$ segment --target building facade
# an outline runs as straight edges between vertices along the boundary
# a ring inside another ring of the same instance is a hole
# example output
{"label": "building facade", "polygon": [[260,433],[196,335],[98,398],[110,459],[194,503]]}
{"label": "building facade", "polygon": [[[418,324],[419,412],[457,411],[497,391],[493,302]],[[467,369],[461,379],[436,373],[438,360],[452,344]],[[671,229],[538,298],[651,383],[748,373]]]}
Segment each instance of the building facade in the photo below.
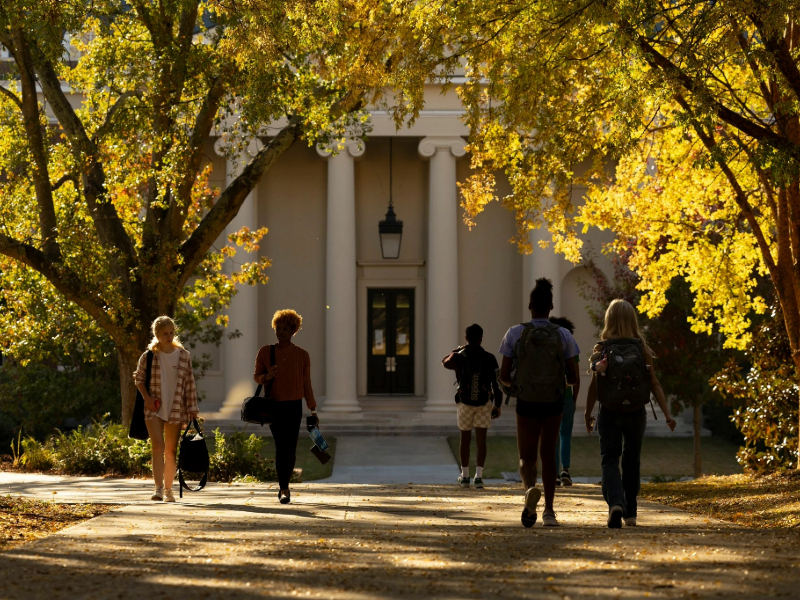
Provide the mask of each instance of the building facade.
{"label": "building facade", "polygon": [[[522,255],[510,241],[516,232],[513,213],[495,201],[478,217],[472,231],[465,225],[456,185],[469,176],[469,157],[465,149],[467,130],[461,121],[462,109],[454,92],[443,95],[437,86],[431,86],[425,110],[413,127],[397,131],[386,113],[372,112],[372,131],[366,143],[348,142],[335,154],[297,142],[267,173],[228,229],[268,227],[258,252],[272,261],[267,285],[241,288],[230,308],[230,331],[238,330],[242,336],[224,340],[221,347],[201,349],[212,354],[215,366],[200,384],[206,396],[202,410],[220,420],[237,419],[242,399],[253,392],[253,364],[258,347],[275,341],[270,322],[276,309],[293,308],[303,316],[305,324],[294,340],[311,354],[313,386],[326,419],[359,420],[365,398],[376,398],[388,408],[410,396],[423,400],[422,410],[434,420],[436,413],[454,413],[453,374],[442,369],[440,359],[463,341],[465,327],[476,322],[484,328],[484,347],[496,355],[503,335],[509,326],[529,319],[528,296],[536,277],[549,277],[555,285],[554,314],[572,318],[583,355],[588,356],[596,336],[577,286],[585,270],[535,243],[532,255]],[[382,259],[378,229],[389,203],[390,153],[394,209],[404,225],[399,259]],[[235,163],[210,150],[214,184],[221,186],[237,173]],[[598,251],[609,235],[596,231],[586,236]],[[583,404],[589,381],[585,374],[579,404]],[[572,191],[578,203],[584,190]]]}

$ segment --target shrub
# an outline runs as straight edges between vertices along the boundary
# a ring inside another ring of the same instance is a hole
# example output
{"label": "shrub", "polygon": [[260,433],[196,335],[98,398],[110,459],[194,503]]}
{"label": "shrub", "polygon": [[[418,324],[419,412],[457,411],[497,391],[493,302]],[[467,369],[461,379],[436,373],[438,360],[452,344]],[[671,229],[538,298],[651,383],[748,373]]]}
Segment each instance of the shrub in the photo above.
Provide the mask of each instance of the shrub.
{"label": "shrub", "polygon": [[[209,480],[214,481],[228,482],[277,481],[277,475],[274,465],[274,460],[265,458],[261,454],[263,446],[269,442],[265,439],[254,434],[247,435],[243,432],[236,432],[227,437],[217,428],[214,432],[214,448],[210,455],[210,465]],[[299,478],[294,474],[292,481],[297,482]]]}
{"label": "shrub", "polygon": [[731,362],[713,378],[713,383],[734,406],[733,420],[744,436],[744,444],[737,456],[739,462],[752,469],[763,471],[780,470],[796,466],[798,459],[798,392],[797,375],[780,307],[775,303],[770,317],[755,328],[751,345],[746,354],[750,369]]}
{"label": "shrub", "polygon": [[95,422],[86,428],[80,427],[69,433],[58,432],[42,444],[30,436],[22,442],[23,452],[21,462],[24,468],[30,470],[54,470],[61,473],[73,475],[90,475],[111,474],[121,476],[131,476],[148,475],[151,471],[150,461],[151,455],[149,442],[130,439],[126,428],[122,424]]}

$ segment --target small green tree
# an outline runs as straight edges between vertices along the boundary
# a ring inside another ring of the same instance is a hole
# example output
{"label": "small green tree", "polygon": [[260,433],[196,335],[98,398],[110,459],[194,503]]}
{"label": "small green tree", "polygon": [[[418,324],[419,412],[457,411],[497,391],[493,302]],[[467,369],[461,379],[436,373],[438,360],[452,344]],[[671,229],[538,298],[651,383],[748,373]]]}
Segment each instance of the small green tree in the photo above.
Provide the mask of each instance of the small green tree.
{"label": "small green tree", "polygon": [[[658,317],[652,318],[640,315],[640,324],[650,346],[655,354],[659,380],[673,400],[673,410],[690,407],[693,417],[693,470],[695,478],[702,476],[701,430],[703,422],[702,407],[718,398],[708,380],[733,356],[732,351],[723,349],[719,335],[692,332],[690,320],[694,298],[685,279],[675,277],[667,292],[667,304]],[[584,265],[591,274],[591,279],[581,283],[580,295],[591,304],[587,307],[594,326],[602,330],[605,309],[613,299],[622,298],[636,306],[642,292],[637,289],[639,278],[628,266],[629,253],[611,255],[615,275],[611,281],[599,267],[590,254]]]}

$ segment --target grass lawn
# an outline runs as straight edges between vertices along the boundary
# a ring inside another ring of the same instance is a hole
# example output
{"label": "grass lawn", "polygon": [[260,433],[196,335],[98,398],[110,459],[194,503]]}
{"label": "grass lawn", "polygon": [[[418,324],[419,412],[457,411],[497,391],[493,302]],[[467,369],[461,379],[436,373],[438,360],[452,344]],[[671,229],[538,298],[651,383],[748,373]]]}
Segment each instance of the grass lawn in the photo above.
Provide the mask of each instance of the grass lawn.
{"label": "grass lawn", "polygon": [[[641,471],[642,477],[676,477],[691,476],[693,471],[693,451],[691,438],[655,438],[645,437],[643,445]],[[742,467],[734,459],[739,447],[716,437],[702,438],[703,469],[705,474],[714,475],[728,475],[742,472]],[[484,473],[484,478],[502,478],[501,471],[513,472],[518,470],[518,457],[515,436],[489,436],[487,443],[487,456]],[[599,439],[596,435],[590,437],[576,437],[572,439],[571,475],[576,476],[601,477]],[[452,436],[447,438],[457,464],[459,461],[458,456],[459,436]],[[474,472],[476,452],[475,439],[473,434],[471,452],[471,472]]]}
{"label": "grass lawn", "polygon": [[759,476],[742,474],[701,478],[693,481],[650,484],[643,485],[640,495],[645,498],[718,519],[735,522],[739,525],[758,528],[791,528],[797,531],[800,526],[800,473],[793,471],[782,474]]}
{"label": "grass lawn", "polygon": [[[335,453],[336,439],[332,437],[326,436],[325,438],[329,445],[328,453],[334,457],[334,460],[329,461],[326,465],[322,465],[318,460],[310,451],[313,444],[310,438],[304,430],[302,430],[298,439],[296,468],[302,469],[302,481],[305,482],[326,478],[331,476],[332,470],[335,458]],[[262,455],[269,458],[274,459],[275,455],[275,447],[271,437],[266,437],[266,443],[262,449]]]}

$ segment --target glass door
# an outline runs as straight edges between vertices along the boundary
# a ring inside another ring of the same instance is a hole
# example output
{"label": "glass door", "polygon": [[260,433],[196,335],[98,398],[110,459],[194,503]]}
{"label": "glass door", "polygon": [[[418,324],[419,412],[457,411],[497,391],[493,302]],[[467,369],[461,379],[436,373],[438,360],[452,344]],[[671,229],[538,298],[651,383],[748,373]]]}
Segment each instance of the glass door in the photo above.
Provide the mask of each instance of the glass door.
{"label": "glass door", "polygon": [[414,289],[392,289],[368,289],[368,394],[414,394],[414,341],[413,337],[414,323]]}

